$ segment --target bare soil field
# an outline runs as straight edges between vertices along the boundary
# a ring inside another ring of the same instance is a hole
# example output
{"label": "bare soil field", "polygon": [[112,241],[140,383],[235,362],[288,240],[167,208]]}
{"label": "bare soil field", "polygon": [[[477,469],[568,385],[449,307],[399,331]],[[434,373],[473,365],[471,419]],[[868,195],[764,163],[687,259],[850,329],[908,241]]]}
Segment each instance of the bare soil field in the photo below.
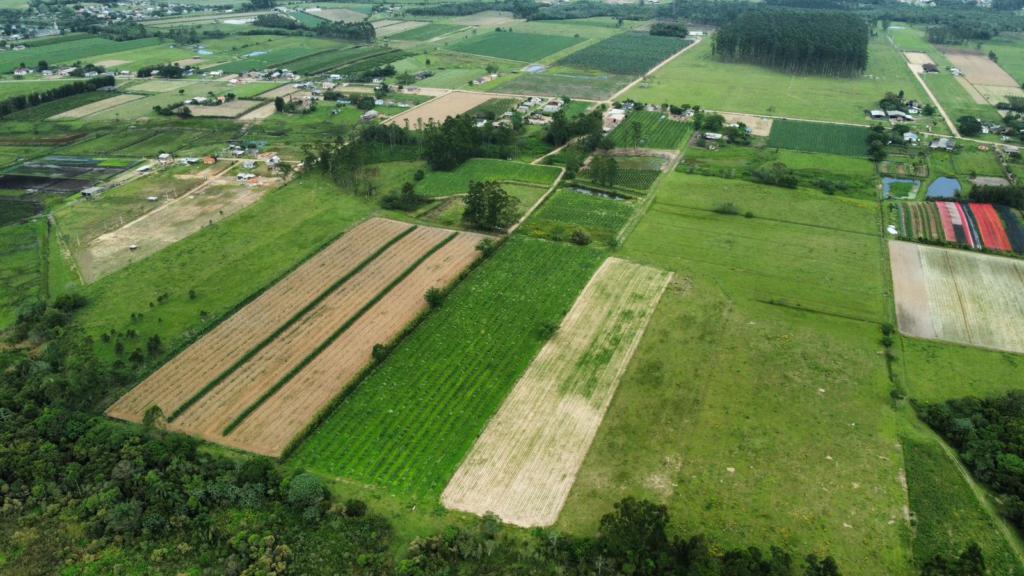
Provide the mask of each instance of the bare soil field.
{"label": "bare soil field", "polygon": [[943,340],[1010,352],[1024,353],[1024,261],[960,250],[942,248],[897,241],[889,241],[890,254],[898,321],[901,332],[914,337]]}
{"label": "bare soil field", "polygon": [[352,229],[214,328],[123,396],[106,411],[109,416],[139,422],[151,406],[158,406],[168,418],[202,390],[239,362],[262,342],[279,330],[317,298],[387,244],[413,228],[407,224],[380,218],[373,218]]}
{"label": "bare soil field", "polygon": [[271,102],[253,109],[237,118],[238,121],[246,123],[257,123],[273,115],[276,111],[275,103]]}
{"label": "bare soil field", "polygon": [[347,22],[360,22],[367,17],[363,14],[356,11],[344,8],[329,8],[309,13],[319,17],[334,22],[340,21]]}
{"label": "bare soil field", "polygon": [[232,176],[224,174],[226,168],[217,175],[201,181],[195,188],[115,230],[104,234],[91,241],[77,258],[84,280],[89,283],[131,264],[187,237],[205,227],[230,216],[261,199],[263,195],[280,184],[280,179],[263,179],[259,185],[236,182]]}
{"label": "bare soil field", "polygon": [[918,73],[924,73],[923,66],[925,64],[935,64],[931,57],[927,53],[919,52],[904,52],[904,55],[914,71]]}
{"label": "bare soil field", "polygon": [[980,93],[988,102],[994,105],[1000,102],[1007,102],[1009,96],[1024,97],[1024,91],[1018,86],[1014,87],[1006,86],[978,85],[978,84],[973,85],[976,92]]}
{"label": "bare soil field", "polygon": [[131,92],[138,92],[150,94],[154,94],[168,92],[188,87],[196,83],[194,80],[178,80],[157,79],[153,80],[147,80],[130,87]]}
{"label": "bare soil field", "polygon": [[194,117],[210,117],[235,118],[245,113],[262,104],[262,101],[254,100],[249,100],[237,99],[214,106],[188,106]]}
{"label": "bare soil field", "polygon": [[991,61],[986,55],[950,49],[944,51],[953,66],[959,68],[968,81],[976,85],[1019,87],[1018,83],[1004,70],[995,62]]}
{"label": "bare soil field", "polygon": [[743,123],[751,130],[753,135],[766,137],[769,136],[773,122],[772,118],[766,118],[749,114],[731,113],[722,113],[723,117],[725,118],[727,123]]}
{"label": "bare soil field", "polygon": [[624,372],[672,274],[611,257],[598,270],[574,304],[554,337],[544,346],[514,388],[449,483],[441,498],[446,507],[482,515],[491,511],[507,522],[526,527],[552,525],[557,519]]}
{"label": "bare soil field", "polygon": [[216,441],[224,429],[248,407],[296,368],[340,327],[419,259],[450,234],[446,229],[419,228],[390,247],[373,261],[372,265],[360,271],[319,303],[222,381],[211,391],[173,422],[172,428]]}
{"label": "bare soil field", "polygon": [[122,94],[78,107],[50,117],[49,120],[73,119],[81,119],[100,112],[143,98],[141,95],[129,94]]}
{"label": "bare soil field", "polygon": [[971,97],[973,102],[977,104],[989,104],[984,95],[970,82],[964,76],[957,76],[956,80]]}
{"label": "bare soil field", "polygon": [[484,236],[470,233],[460,233],[429,257],[352,324],[314,359],[248,416],[232,433],[218,441],[227,445],[271,456],[279,456],[329,409],[335,398],[352,384],[357,376],[371,363],[374,344],[391,344],[414,319],[428,309],[424,294],[431,288],[449,286],[479,256],[476,247]]}
{"label": "bare soil field", "polygon": [[301,90],[292,84],[286,84],[269,90],[258,95],[257,97],[264,100],[272,100],[278,97],[285,97]]}
{"label": "bare soil field", "polygon": [[445,119],[458,115],[494,98],[494,96],[484,93],[462,92],[450,92],[450,93],[408,110],[388,120],[388,123],[394,123],[400,126],[407,126],[411,129],[420,129],[431,122],[442,123]]}
{"label": "bare soil field", "polygon": [[378,28],[377,28],[375,23],[376,32],[378,37],[387,37],[418,28],[426,25],[428,22],[418,21],[394,21],[392,24]]}

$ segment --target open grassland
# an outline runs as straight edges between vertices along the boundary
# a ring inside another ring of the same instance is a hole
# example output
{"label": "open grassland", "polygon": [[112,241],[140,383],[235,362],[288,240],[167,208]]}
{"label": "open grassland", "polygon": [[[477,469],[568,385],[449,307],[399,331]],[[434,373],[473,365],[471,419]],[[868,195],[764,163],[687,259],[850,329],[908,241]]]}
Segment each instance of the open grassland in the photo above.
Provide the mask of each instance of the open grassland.
{"label": "open grassland", "polygon": [[[601,508],[626,496],[646,497],[666,504],[680,530],[701,531],[723,547],[755,542],[786,547],[796,556],[825,551],[863,575],[909,574],[908,525],[903,512],[905,500],[899,477],[903,467],[877,325],[886,318],[883,245],[877,236],[877,205],[804,190],[784,190],[675,173],[658,181],[654,203],[624,244],[621,257],[675,272],[677,281],[666,291],[611,404],[557,525],[564,530],[595,532]],[[752,219],[711,213],[710,208],[728,200],[757,215]]]}
{"label": "open grassland", "polygon": [[[519,73],[494,89],[502,92],[525,95],[564,96],[587,100],[601,100],[611,96],[624,87],[633,79],[629,76],[614,74],[603,74],[571,69],[556,68],[542,73]],[[487,84],[484,89],[490,89]]]}
{"label": "open grassland", "polygon": [[[46,225],[43,219],[31,222],[0,226],[0,330],[6,329],[14,322],[21,307],[32,303],[46,296],[43,284],[44,243],[46,238]],[[0,202],[0,207],[6,205]]]}
{"label": "open grassland", "polygon": [[689,40],[673,37],[652,35],[637,33],[624,33],[606,39],[575,52],[560,60],[559,65],[598,70],[613,74],[635,76],[644,74],[661,62],[689,44]]}
{"label": "open grassland", "polygon": [[559,169],[556,167],[493,159],[473,158],[450,172],[436,171],[427,173],[424,179],[416,184],[416,191],[423,196],[432,197],[442,197],[468,193],[469,184],[474,181],[485,181],[514,182],[550,186],[559,175]]}
{"label": "open grassland", "polygon": [[352,392],[294,454],[293,463],[330,476],[340,476],[364,483],[375,483],[433,503],[504,398],[563,317],[604,256],[596,250],[525,238],[513,238],[454,289],[443,306],[427,318],[386,360]]}
{"label": "open grassland", "polygon": [[614,144],[619,148],[634,147],[661,149],[676,149],[683,143],[685,138],[689,133],[692,125],[672,120],[662,113],[639,110],[631,113],[609,136]]}
{"label": "open grassland", "polygon": [[794,150],[852,156],[865,156],[867,152],[867,143],[868,129],[854,126],[784,120],[778,120],[773,123],[768,142],[768,146]]}
{"label": "open grassland", "polygon": [[1018,353],[1024,352],[1024,261],[957,250],[893,241],[889,245],[899,328],[905,334],[921,338],[943,340]]}
{"label": "open grassland", "polygon": [[440,36],[454,32],[463,28],[463,26],[438,22],[432,22],[426,25],[389,36],[391,40],[414,41],[427,41]]}
{"label": "open grassland", "polygon": [[455,44],[449,47],[453,50],[484,56],[527,62],[538,61],[546,56],[573,46],[582,40],[576,38],[563,36],[514,32],[493,32],[486,34],[478,35]]}
{"label": "open grassland", "polygon": [[85,105],[98,102],[114,97],[113,93],[92,91],[48,102],[12,113],[4,117],[5,121],[33,123],[41,121]]}
{"label": "open grassland", "polygon": [[1019,575],[1023,571],[1021,563],[998,530],[994,519],[986,512],[952,460],[943,450],[938,439],[926,432],[916,430],[901,436],[905,463],[910,510],[915,520],[912,543],[913,558],[921,564],[938,555],[948,555],[950,550],[961,551],[972,541],[981,545],[989,575]]}
{"label": "open grassland", "polygon": [[968,396],[989,397],[1024,388],[1024,360],[1017,354],[937,341],[903,338],[901,342],[902,351],[900,365],[909,394],[912,398],[926,402],[939,402]]}
{"label": "open grassland", "polygon": [[661,69],[648,82],[630,90],[625,96],[643,102],[705,105],[725,112],[740,112],[814,120],[829,120],[868,124],[863,110],[873,107],[885,92],[904,90],[907,97],[926,103],[927,97],[913,76],[902,55],[881,37],[874,37],[869,44],[868,70],[864,76],[853,78],[837,78],[808,75],[791,75],[752,65],[719,62],[711,55],[711,42],[702,42]]}
{"label": "open grassland", "polygon": [[581,230],[588,234],[596,242],[610,242],[627,222],[634,211],[634,203],[626,200],[609,198],[569,188],[564,188],[555,192],[523,225],[522,230],[531,236],[563,241],[568,241],[574,231]]}
{"label": "open grassland", "polygon": [[105,54],[128,51],[161,44],[162,40],[158,38],[144,38],[120,42],[97,37],[92,37],[30,47],[22,51],[12,51],[0,52],[0,72],[7,74],[22,63],[32,66],[44,59],[51,65],[69,63],[80,60],[85,61],[92,61]]}
{"label": "open grassland", "polygon": [[[113,331],[123,333],[130,328],[142,336],[159,335],[167,350],[174,350],[189,342],[219,319],[293,268],[374,210],[370,204],[346,194],[340,194],[335,186],[317,177],[307,176],[293,182],[236,215],[201,231],[146,259],[145,265],[132,266],[102,279],[85,290],[90,305],[79,316],[83,326],[98,342],[100,333]],[[98,355],[111,361],[118,356],[112,343],[97,346]],[[169,296],[156,306],[160,294]],[[189,290],[196,290],[196,298],[189,298]]]}
{"label": "open grassland", "polygon": [[482,515],[492,512],[506,522],[526,527],[551,525],[556,521],[581,465],[617,387],[671,274],[611,257],[597,271],[563,321],[558,331],[537,355],[453,477],[441,498],[446,507]]}
{"label": "open grassland", "polygon": [[0,81],[0,99],[5,99],[10,97],[29,94],[39,92],[44,92],[62,85],[72,83],[75,79],[61,79],[57,80],[6,80]]}

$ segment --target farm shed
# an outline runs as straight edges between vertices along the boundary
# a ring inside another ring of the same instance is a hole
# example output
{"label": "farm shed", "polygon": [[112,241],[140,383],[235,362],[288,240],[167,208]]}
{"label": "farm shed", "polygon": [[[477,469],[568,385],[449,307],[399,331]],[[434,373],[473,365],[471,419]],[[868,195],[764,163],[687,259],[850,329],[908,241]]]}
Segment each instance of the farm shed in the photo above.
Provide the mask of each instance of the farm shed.
{"label": "farm shed", "polygon": [[885,111],[881,110],[872,110],[868,113],[872,119],[884,119],[887,117]]}

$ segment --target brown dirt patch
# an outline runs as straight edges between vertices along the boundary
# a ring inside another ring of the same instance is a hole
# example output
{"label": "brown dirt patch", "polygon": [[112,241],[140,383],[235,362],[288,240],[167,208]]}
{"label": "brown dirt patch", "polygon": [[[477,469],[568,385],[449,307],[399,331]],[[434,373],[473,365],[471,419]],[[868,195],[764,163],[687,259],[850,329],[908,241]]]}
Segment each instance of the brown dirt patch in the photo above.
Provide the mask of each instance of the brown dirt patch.
{"label": "brown dirt patch", "polygon": [[442,496],[444,506],[481,515],[492,511],[505,521],[524,527],[552,525],[557,519],[614,394],[621,374],[625,371],[659,299],[672,277],[669,273],[610,257],[588,283],[556,333],[533,361],[453,477]]}
{"label": "brown dirt patch", "polygon": [[931,57],[927,53],[919,52],[904,52],[904,55],[915,72],[920,73],[924,73],[923,66],[925,64],[935,64]]}
{"label": "brown dirt patch", "polygon": [[431,122],[442,123],[445,119],[458,115],[494,98],[494,96],[482,93],[468,92],[452,92],[404,112],[388,120],[388,123],[394,123],[400,126],[406,126],[407,122],[410,129],[420,129]]}
{"label": "brown dirt patch", "polygon": [[959,76],[955,79],[971,97],[974,103],[979,104],[988,104],[988,102],[983,94],[976,89],[964,76]]}
{"label": "brown dirt patch", "polygon": [[214,106],[193,105],[188,106],[194,117],[211,117],[234,118],[262,104],[262,101],[237,99]]}
{"label": "brown dirt patch", "polygon": [[256,108],[238,117],[238,121],[249,123],[257,123],[273,115],[276,111],[275,104],[271,102]]}
{"label": "brown dirt patch", "polygon": [[1004,70],[996,63],[990,60],[986,55],[962,52],[952,50],[945,52],[952,65],[960,69],[963,74],[972,84],[981,85],[1015,87],[1020,87],[1018,83]]}
{"label": "brown dirt patch", "polygon": [[769,136],[773,122],[772,118],[766,118],[749,114],[731,113],[721,113],[728,123],[744,123],[747,127],[751,129],[753,135],[766,137]]}

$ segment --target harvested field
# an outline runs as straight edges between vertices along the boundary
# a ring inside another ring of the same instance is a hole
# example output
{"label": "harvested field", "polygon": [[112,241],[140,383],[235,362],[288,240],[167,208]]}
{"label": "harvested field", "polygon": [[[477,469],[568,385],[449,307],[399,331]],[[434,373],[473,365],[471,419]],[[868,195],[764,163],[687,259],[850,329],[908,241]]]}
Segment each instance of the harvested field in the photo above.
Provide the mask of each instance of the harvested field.
{"label": "harvested field", "polygon": [[276,105],[272,102],[256,108],[238,117],[238,121],[254,123],[261,121],[271,116],[276,112]]}
{"label": "harvested field", "polygon": [[380,23],[386,22],[390,22],[388,25],[380,26],[375,21],[374,26],[378,37],[388,37],[405,32],[419,28],[428,24],[428,22],[418,21],[381,21]]}
{"label": "harvested field", "polygon": [[74,119],[78,119],[85,118],[93,114],[114,108],[114,107],[143,98],[141,95],[129,94],[122,94],[84,105],[50,117],[49,120]]}
{"label": "harvested field", "polygon": [[893,241],[889,242],[898,322],[901,332],[909,336],[947,341],[1018,353],[1024,352],[1024,261],[964,251]]}
{"label": "harvested field", "polygon": [[975,104],[988,104],[988,102],[983,94],[963,76],[957,76],[956,80],[970,97]]}
{"label": "harvested field", "polygon": [[406,224],[384,219],[374,218],[354,228],[271,287],[250,303],[224,321],[146,379],[111,406],[107,412],[108,416],[139,422],[151,406],[159,406],[165,415],[171,416],[194,396],[243,359],[252,349],[284,327],[287,322],[383,246],[412,228]]}
{"label": "harvested field", "polygon": [[193,116],[198,117],[211,117],[234,118],[262,104],[262,101],[237,99],[214,106],[189,106]]}
{"label": "harvested field", "polygon": [[326,9],[321,9],[314,12],[307,10],[306,12],[320,18],[333,22],[359,22],[366,19],[366,15],[350,9],[342,8],[330,8]]}
{"label": "harvested field", "polygon": [[950,50],[945,53],[952,65],[960,69],[963,74],[972,84],[993,86],[1020,87],[1019,83],[996,63],[991,60],[985,55],[981,54]]}
{"label": "harvested field", "polygon": [[494,96],[488,94],[467,92],[452,92],[402,113],[392,118],[388,122],[403,126],[407,123],[409,128],[418,129],[431,122],[442,123],[445,119],[458,115],[494,98]]}
{"label": "harvested field", "polygon": [[456,17],[449,20],[456,24],[486,27],[490,27],[502,25],[507,23],[524,22],[521,20],[517,20],[511,12],[495,11],[485,11],[470,15]]}
{"label": "harvested field", "polygon": [[563,321],[556,335],[544,346],[501,407],[449,483],[441,499],[446,507],[482,515],[491,511],[507,522],[526,527],[552,525],[557,519],[614,393],[671,274],[611,257],[597,271]]}
{"label": "harvested field", "polygon": [[743,123],[750,129],[752,135],[765,137],[769,136],[772,127],[773,119],[748,114],[734,113],[721,113],[727,123]]}
{"label": "harvested field", "polygon": [[1009,86],[999,86],[979,84],[974,84],[973,87],[976,92],[981,94],[988,102],[994,105],[1000,102],[1007,102],[1009,96],[1024,97],[1024,91],[1018,86],[1011,87]]}
{"label": "harvested field", "polygon": [[928,64],[935,64],[929,54],[922,52],[904,52],[904,55],[914,71],[917,73],[924,73],[923,65]]}

